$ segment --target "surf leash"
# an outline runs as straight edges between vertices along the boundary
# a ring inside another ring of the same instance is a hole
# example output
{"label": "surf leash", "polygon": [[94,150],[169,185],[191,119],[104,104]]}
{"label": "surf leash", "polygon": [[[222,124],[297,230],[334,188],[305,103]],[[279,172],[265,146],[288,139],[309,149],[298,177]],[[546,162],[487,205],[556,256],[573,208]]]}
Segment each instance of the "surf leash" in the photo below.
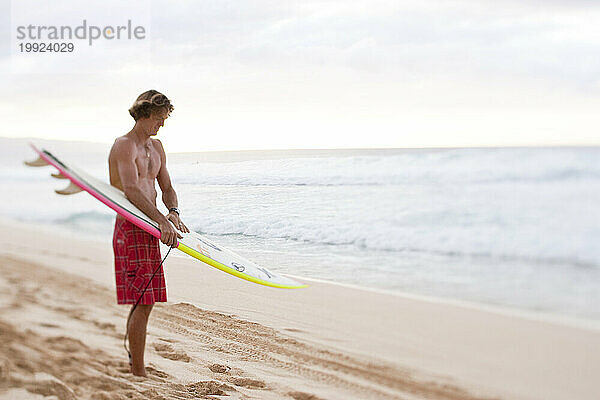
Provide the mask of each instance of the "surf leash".
{"label": "surf leash", "polygon": [[168,256],[173,247],[169,247],[169,249],[159,265],[154,271],[146,286],[141,293],[136,302],[130,311],[127,319],[126,328],[126,332],[124,338],[123,344],[125,349],[128,354],[129,361],[130,367],[132,364],[132,359],[131,354],[127,346],[127,342],[129,326],[129,323],[132,315],[152,281],[158,271],[162,266],[164,262]]}

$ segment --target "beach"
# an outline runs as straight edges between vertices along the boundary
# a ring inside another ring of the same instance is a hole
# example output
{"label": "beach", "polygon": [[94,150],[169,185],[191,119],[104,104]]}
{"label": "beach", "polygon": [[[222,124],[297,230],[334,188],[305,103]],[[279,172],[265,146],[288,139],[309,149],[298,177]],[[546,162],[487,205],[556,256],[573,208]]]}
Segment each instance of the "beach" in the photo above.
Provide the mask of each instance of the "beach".
{"label": "beach", "polygon": [[[5,117],[0,138],[0,400],[147,399],[332,400],[600,400],[600,148],[596,44],[600,3],[553,1],[468,2],[326,1],[290,2],[114,2],[33,1],[1,1],[4,35],[0,64]],[[183,235],[177,241],[169,223]]]}
{"label": "beach", "polygon": [[0,400],[144,399],[325,400],[600,400],[600,148],[596,44],[600,3],[555,1],[466,2],[328,1],[288,2],[114,2],[33,1],[1,1],[4,35],[0,64],[5,117],[0,138]]}
{"label": "beach", "polygon": [[1,399],[38,398],[121,398],[362,399],[596,399],[600,393],[594,381],[600,373],[600,331],[595,323],[558,321],[435,300],[382,293],[309,280],[309,288],[297,290],[274,289],[246,282],[188,258],[169,257],[165,263],[169,302],[155,306],[149,322],[146,356],[149,378],[135,378],[128,372],[127,357],[122,345],[128,307],[116,305],[111,244],[46,228],[2,219],[1,288]]}

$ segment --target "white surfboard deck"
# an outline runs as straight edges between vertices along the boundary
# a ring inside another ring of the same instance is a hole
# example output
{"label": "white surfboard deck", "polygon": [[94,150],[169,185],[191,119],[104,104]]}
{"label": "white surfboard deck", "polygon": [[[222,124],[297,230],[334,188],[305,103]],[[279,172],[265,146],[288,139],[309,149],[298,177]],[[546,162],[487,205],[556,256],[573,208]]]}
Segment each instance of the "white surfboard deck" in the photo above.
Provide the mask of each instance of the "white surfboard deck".
{"label": "white surfboard deck", "polygon": [[[211,266],[248,281],[267,286],[281,288],[302,288],[307,286],[287,277],[275,273],[266,269],[215,243],[197,232],[182,233],[183,238],[179,240],[175,247],[179,250]],[[61,194],[70,194],[78,192],[73,185],[87,192],[126,219],[142,229],[156,237],[160,238],[158,224],[147,216],[127,199],[122,191],[86,173],[82,170],[60,159],[48,151],[31,145],[41,158],[27,164],[31,166],[53,165],[63,178],[69,179],[72,184],[69,188],[63,190]]]}

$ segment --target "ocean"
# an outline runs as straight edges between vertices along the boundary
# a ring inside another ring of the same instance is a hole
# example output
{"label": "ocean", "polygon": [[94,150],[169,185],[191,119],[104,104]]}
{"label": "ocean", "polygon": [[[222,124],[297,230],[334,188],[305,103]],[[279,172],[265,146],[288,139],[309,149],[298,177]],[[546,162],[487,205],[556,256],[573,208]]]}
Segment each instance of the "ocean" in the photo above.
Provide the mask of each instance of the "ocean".
{"label": "ocean", "polygon": [[[190,227],[263,266],[282,273],[396,293],[404,293],[576,317],[600,321],[600,148],[495,148],[347,150],[289,150],[168,154],[168,165],[184,221]],[[0,168],[0,217],[44,224],[101,241],[110,242],[115,213],[85,194],[63,197],[52,191],[66,184],[49,178],[50,168],[26,168],[21,161],[35,157],[24,140],[0,138]],[[34,140],[51,151],[100,178],[107,180],[107,145]]]}

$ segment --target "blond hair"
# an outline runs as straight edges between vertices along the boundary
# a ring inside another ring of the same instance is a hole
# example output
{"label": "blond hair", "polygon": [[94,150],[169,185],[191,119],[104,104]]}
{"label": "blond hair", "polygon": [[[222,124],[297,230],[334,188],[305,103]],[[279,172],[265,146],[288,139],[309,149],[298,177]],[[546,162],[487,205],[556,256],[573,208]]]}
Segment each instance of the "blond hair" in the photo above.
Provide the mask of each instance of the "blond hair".
{"label": "blond hair", "polygon": [[173,110],[174,108],[169,99],[161,93],[155,90],[149,90],[138,96],[138,97],[132,106],[129,110],[130,114],[134,119],[136,121],[142,118],[148,118],[153,114],[162,113],[166,114],[165,118],[167,118]]}

